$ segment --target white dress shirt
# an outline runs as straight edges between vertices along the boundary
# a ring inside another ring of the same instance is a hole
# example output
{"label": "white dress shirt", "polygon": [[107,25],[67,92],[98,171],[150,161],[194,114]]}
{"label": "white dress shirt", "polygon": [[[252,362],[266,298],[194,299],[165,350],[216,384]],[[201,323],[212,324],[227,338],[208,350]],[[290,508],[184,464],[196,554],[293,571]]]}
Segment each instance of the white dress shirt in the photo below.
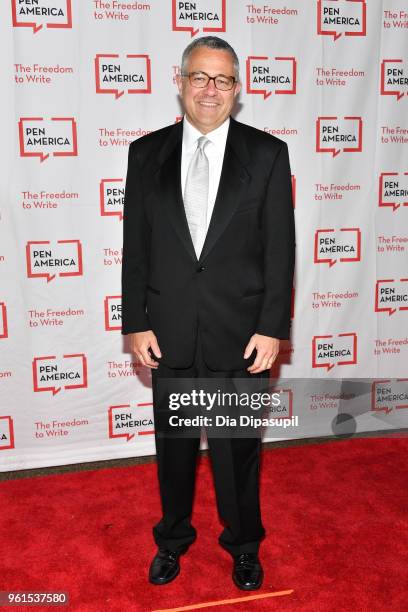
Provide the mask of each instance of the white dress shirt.
{"label": "white dress shirt", "polygon": [[[219,184],[221,173],[225,149],[230,120],[229,116],[219,127],[205,134],[210,142],[206,147],[205,152],[209,162],[209,185],[207,211],[207,231],[210,222],[215,202]],[[194,154],[197,147],[197,140],[204,135],[189,122],[184,115],[183,128],[181,174],[182,195],[184,199],[185,186],[188,169],[191,159]]]}

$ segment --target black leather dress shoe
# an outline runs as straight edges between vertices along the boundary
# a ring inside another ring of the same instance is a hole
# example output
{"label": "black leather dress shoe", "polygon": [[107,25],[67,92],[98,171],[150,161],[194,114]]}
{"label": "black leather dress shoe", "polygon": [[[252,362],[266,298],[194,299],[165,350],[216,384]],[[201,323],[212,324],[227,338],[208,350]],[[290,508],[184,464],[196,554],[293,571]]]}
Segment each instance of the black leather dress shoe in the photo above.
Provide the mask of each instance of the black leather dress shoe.
{"label": "black leather dress shoe", "polygon": [[263,576],[263,570],[257,554],[253,553],[242,553],[242,554],[234,556],[233,579],[234,582],[237,587],[243,590],[254,590],[259,589],[262,584]]}
{"label": "black leather dress shoe", "polygon": [[176,578],[180,571],[179,558],[181,553],[179,552],[159,548],[159,549],[151,563],[149,571],[149,580],[152,584],[159,585],[166,584]]}

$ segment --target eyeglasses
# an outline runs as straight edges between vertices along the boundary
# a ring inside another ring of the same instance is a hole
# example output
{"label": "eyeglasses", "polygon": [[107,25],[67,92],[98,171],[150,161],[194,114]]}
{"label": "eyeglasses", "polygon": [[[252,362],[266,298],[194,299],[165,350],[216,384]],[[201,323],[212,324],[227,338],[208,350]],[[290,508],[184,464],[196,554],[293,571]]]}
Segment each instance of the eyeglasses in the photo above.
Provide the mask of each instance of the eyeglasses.
{"label": "eyeglasses", "polygon": [[218,75],[214,77],[210,77],[207,73],[199,71],[201,72],[196,72],[184,73],[183,72],[181,76],[189,78],[189,81],[192,86],[198,88],[205,88],[208,84],[213,79],[216,89],[223,91],[227,91],[232,89],[236,81],[235,77],[230,76]]}

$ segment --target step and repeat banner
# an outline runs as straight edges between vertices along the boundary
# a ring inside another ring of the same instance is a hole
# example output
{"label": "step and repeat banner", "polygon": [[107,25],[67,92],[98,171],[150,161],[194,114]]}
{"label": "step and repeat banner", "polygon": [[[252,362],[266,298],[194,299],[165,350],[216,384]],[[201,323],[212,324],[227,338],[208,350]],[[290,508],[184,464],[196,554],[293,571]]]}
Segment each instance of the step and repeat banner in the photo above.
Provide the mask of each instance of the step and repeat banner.
{"label": "step and repeat banner", "polygon": [[[226,39],[238,51],[243,88],[234,114],[236,118],[288,142],[297,228],[297,259],[293,298],[292,340],[284,343],[272,376],[279,375],[286,400],[274,414],[278,420],[298,415],[302,426],[277,434],[277,428],[266,429],[263,439],[332,434],[345,411],[352,415],[355,431],[399,429],[408,410],[408,168],[408,8],[406,0],[222,0],[147,0],[4,0],[0,5],[1,94],[0,325],[0,467],[1,471],[155,454],[150,372],[134,360],[121,333],[121,305],[122,211],[129,142],[182,118],[175,82],[183,49],[192,39],[213,33]],[[362,397],[366,405],[352,407]]]}

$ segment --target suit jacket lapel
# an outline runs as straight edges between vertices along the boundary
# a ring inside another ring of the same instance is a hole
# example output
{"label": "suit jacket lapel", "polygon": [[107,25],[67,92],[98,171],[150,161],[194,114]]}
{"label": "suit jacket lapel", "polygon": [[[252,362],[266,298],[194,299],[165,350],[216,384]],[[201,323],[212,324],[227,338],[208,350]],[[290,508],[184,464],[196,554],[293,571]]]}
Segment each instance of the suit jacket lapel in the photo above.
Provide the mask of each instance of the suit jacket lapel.
{"label": "suit jacket lapel", "polygon": [[158,169],[156,177],[159,184],[159,190],[160,198],[168,214],[172,226],[192,258],[197,262],[197,259],[190,233],[186,216],[182,197],[181,180],[182,131],[182,121],[174,126],[169,137],[164,144],[157,161],[162,164]]}
{"label": "suit jacket lapel", "polygon": [[231,117],[226,144],[222,169],[217,195],[209,227],[200,257],[200,262],[205,259],[223,233],[242,200],[245,196],[250,179],[250,176],[245,167],[248,163],[250,158],[246,143],[240,125]]}

